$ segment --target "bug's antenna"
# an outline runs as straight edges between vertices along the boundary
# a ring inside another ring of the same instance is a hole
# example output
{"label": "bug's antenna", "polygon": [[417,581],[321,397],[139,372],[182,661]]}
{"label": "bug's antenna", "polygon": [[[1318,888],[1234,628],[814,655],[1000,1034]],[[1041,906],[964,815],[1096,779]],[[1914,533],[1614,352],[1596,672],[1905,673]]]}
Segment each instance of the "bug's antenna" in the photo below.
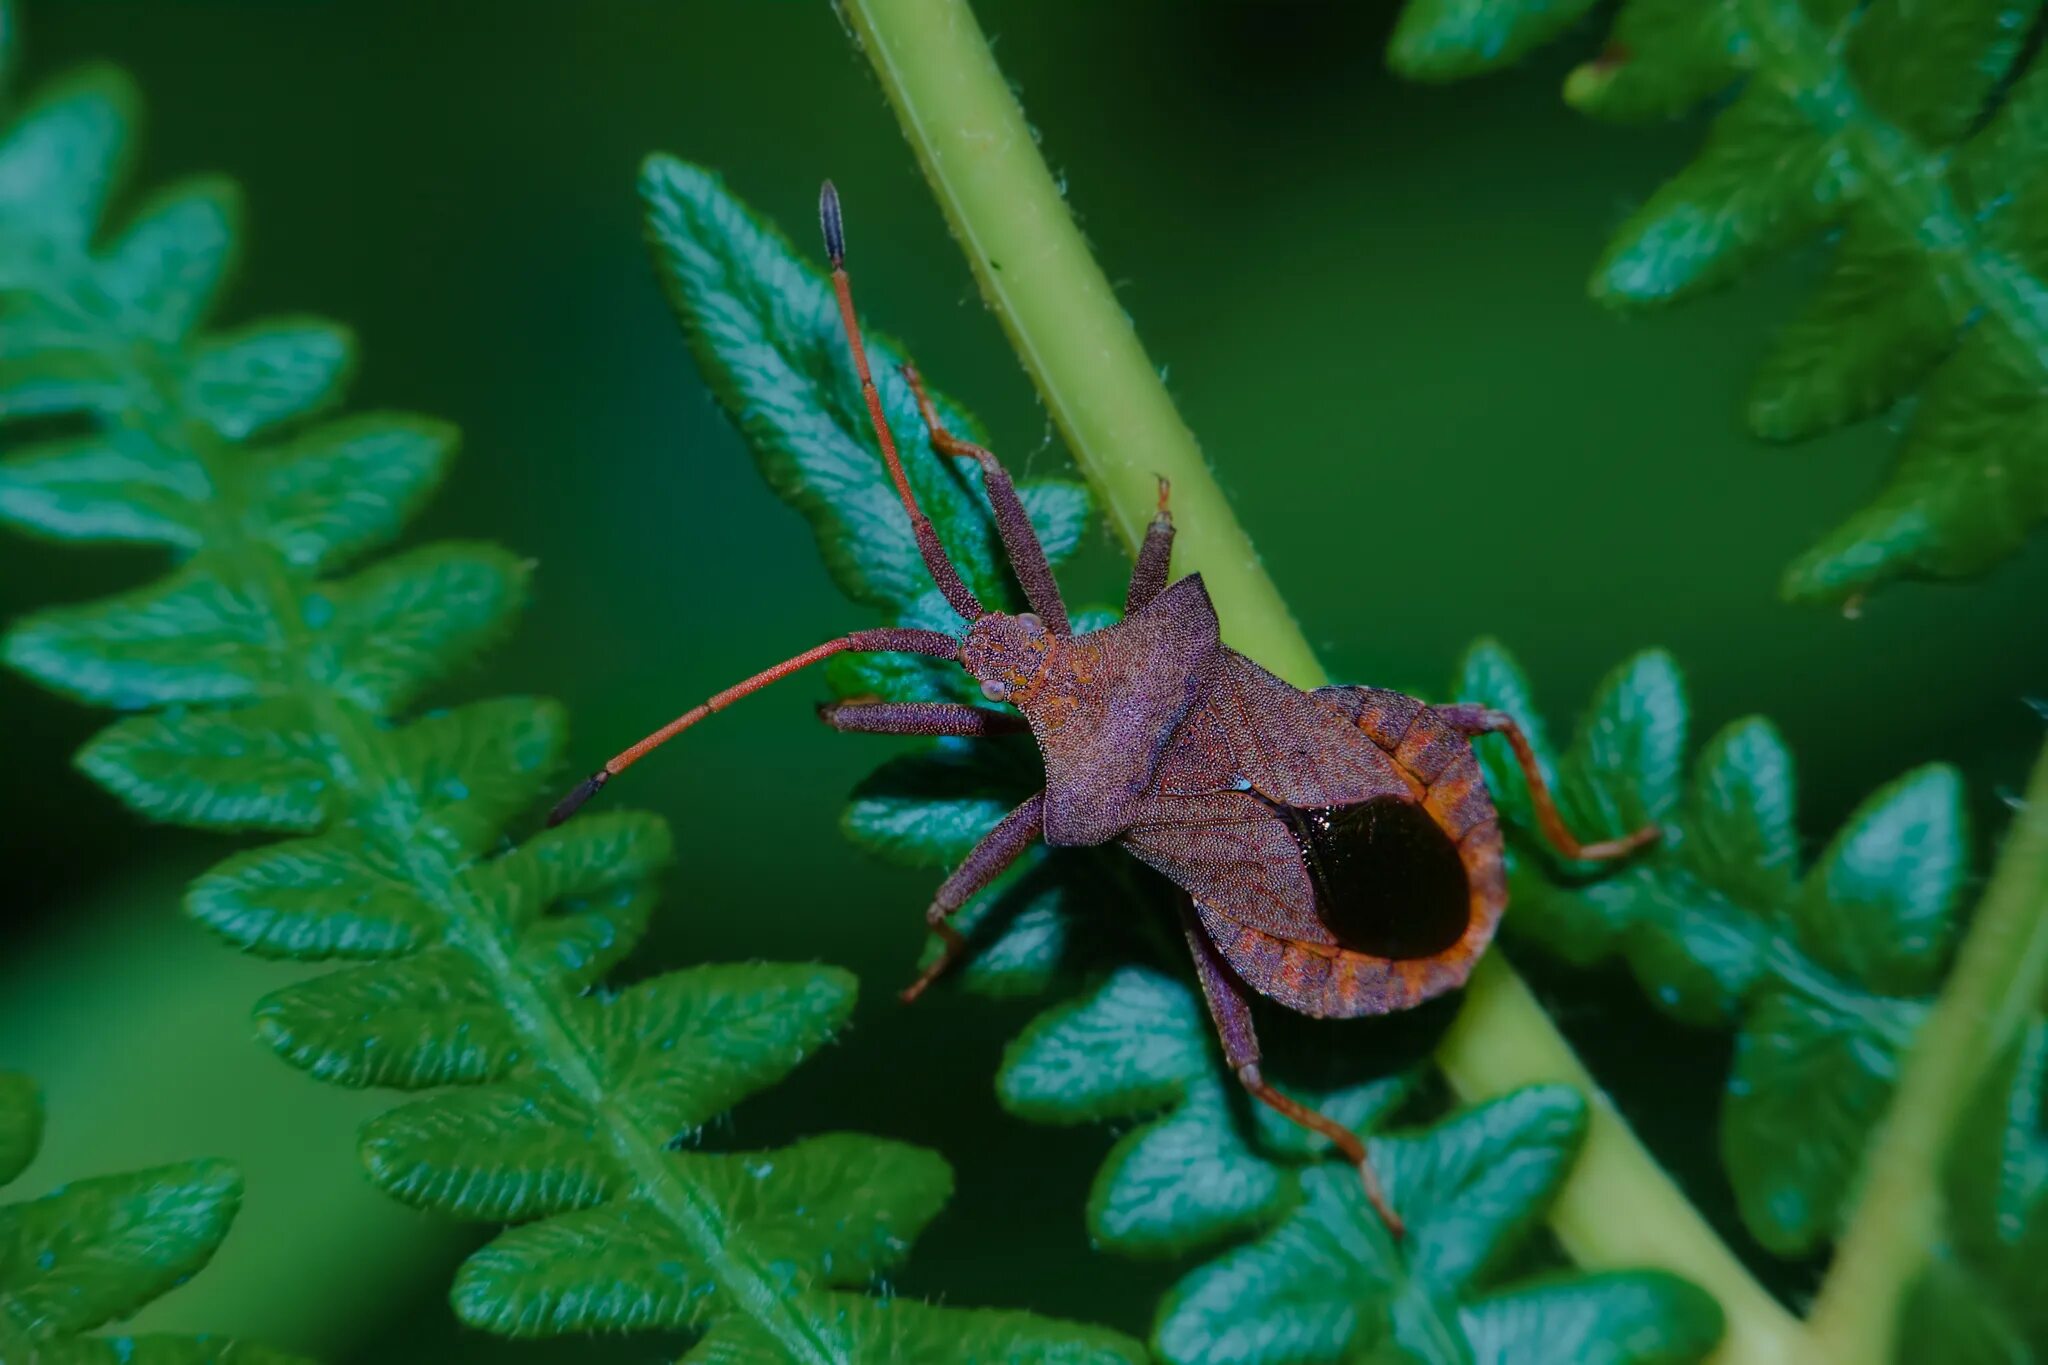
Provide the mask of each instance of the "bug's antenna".
{"label": "bug's antenna", "polygon": [[821,184],[819,208],[822,232],[825,240],[829,263],[835,272],[843,269],[845,254],[843,220],[840,202],[833,182],[828,179]]}
{"label": "bug's antenna", "polygon": [[844,266],[845,250],[843,220],[837,191],[829,179],[821,186],[819,206],[820,222],[832,271],[832,283],[862,392],[886,466],[911,521],[922,558],[949,604],[964,619],[971,623],[987,613],[948,558],[933,526],[918,504],[900,459],[894,436],[886,420],[872,374],[851,296],[850,282]]}
{"label": "bug's antenna", "polygon": [[613,757],[604,766],[581,782],[551,810],[546,822],[550,827],[560,824],[596,795],[611,779],[677,735],[737,701],[812,664],[842,652],[901,652],[948,660],[957,658],[960,641],[943,633],[921,629],[885,627],[854,632],[826,642],[764,670],[708,698]]}

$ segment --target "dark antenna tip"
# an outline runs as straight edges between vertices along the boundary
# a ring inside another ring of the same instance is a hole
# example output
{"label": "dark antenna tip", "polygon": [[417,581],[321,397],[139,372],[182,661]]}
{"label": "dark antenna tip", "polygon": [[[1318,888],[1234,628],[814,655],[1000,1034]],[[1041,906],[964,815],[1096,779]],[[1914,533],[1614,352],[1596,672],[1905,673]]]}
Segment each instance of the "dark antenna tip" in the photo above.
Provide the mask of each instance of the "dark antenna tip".
{"label": "dark antenna tip", "polygon": [[841,268],[845,256],[843,224],[840,204],[836,188],[828,178],[821,186],[819,205],[820,220],[829,260],[834,269]]}
{"label": "dark antenna tip", "polygon": [[580,783],[551,810],[546,820],[546,825],[551,828],[559,825],[571,817],[608,782],[611,772],[601,769]]}

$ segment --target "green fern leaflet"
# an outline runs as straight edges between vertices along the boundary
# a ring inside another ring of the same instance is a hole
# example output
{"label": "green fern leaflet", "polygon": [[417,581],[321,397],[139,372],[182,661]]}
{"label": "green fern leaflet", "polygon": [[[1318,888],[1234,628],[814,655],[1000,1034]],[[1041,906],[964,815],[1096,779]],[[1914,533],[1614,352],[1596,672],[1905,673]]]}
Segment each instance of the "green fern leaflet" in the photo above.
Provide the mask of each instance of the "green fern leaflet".
{"label": "green fern leaflet", "polygon": [[[1840,601],[1902,577],[1945,578],[1976,575],[2015,552],[2048,508],[2048,252],[2037,224],[2048,201],[2048,59],[2027,54],[2040,0],[1625,0],[1604,53],[1568,78],[1566,100],[1600,119],[1670,118],[1730,89],[1698,156],[1625,222],[1593,273],[1593,296],[1624,311],[1673,303],[1738,278],[1770,256],[1826,231],[1836,236],[1831,269],[1801,315],[1781,331],[1752,389],[1747,419],[1758,437],[1799,440],[1889,410],[1918,392],[1890,478],[1869,503],[1791,565],[1782,586],[1793,600]],[[1394,69],[1420,79],[1454,79],[1504,67],[1590,12],[1590,0],[1409,0],[1389,49]]]}
{"label": "green fern leaflet", "polygon": [[[226,1162],[202,1160],[73,1182],[38,1200],[0,1207],[0,1359],[34,1365],[304,1365],[299,1357],[226,1338],[147,1334],[136,1336],[83,1335],[138,1311],[205,1267],[225,1238],[238,1211],[243,1185],[238,1171]],[[20,1074],[0,1072],[0,1184],[12,1183],[27,1168],[40,1146],[42,1106],[34,1083]]]}
{"label": "green fern leaflet", "polygon": [[[1622,955],[1657,1005],[1688,1023],[1735,1027],[1738,1047],[1722,1110],[1721,1148],[1745,1221],[1761,1243],[1784,1255],[1810,1253],[1837,1232],[1871,1131],[1886,1108],[1904,1055],[1946,970],[1968,866],[1960,777],[1942,765],[1911,771],[1864,802],[1802,876],[1794,817],[1793,764],[1774,728],[1757,717],[1735,722],[1708,741],[1686,775],[1688,709],[1679,672],[1666,656],[1649,652],[1618,667],[1595,695],[1564,758],[1553,759],[1524,677],[1503,648],[1484,641],[1469,651],[1453,691],[1516,715],[1554,778],[1568,821],[1597,836],[1657,822],[1666,832],[1658,847],[1618,872],[1558,866],[1528,837],[1512,843],[1510,928],[1579,963]],[[1534,830],[1525,787],[1506,752],[1482,743],[1480,757],[1511,831]]]}

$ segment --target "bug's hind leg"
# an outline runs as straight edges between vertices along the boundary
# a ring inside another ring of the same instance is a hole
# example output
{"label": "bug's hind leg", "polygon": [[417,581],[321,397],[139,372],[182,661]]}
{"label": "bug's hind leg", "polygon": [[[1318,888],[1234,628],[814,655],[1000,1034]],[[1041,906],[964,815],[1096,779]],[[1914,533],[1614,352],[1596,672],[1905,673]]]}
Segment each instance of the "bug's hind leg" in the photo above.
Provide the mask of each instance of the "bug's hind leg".
{"label": "bug's hind leg", "polygon": [[952,435],[942,423],[915,367],[905,364],[901,370],[916,399],[934,449],[944,455],[975,459],[980,465],[1000,539],[1031,608],[1057,636],[1072,633],[1067,610],[1042,545],[1008,473],[990,450]]}
{"label": "bug's hind leg", "polygon": [[1659,839],[1661,831],[1654,824],[1617,839],[1582,844],[1564,822],[1528,738],[1512,716],[1471,702],[1431,708],[1452,728],[1469,737],[1499,733],[1509,741],[1527,783],[1537,821],[1548,841],[1566,858],[1597,861],[1620,859]]}
{"label": "bug's hind leg", "polygon": [[899,702],[861,700],[821,703],[818,708],[819,719],[840,732],[927,736],[982,737],[1023,732],[1029,728],[1021,715],[958,703],[934,702]]}
{"label": "bug's hind leg", "polygon": [[966,940],[949,921],[955,913],[1042,838],[1044,794],[1041,790],[1015,809],[982,839],[938,889],[926,914],[927,925],[943,939],[943,952],[899,996],[905,1004],[915,1000],[966,951]]}
{"label": "bug's hind leg", "polygon": [[1166,586],[1175,531],[1168,505],[1170,482],[1162,476],[1158,481],[1158,509],[1137,554],[1125,601],[1125,614],[1129,615],[1149,603]]}
{"label": "bug's hind leg", "polygon": [[1260,1064],[1261,1053],[1242,986],[1216,950],[1189,902],[1182,902],[1183,925],[1193,953],[1198,977],[1228,1063],[1251,1095],[1295,1123],[1327,1137],[1360,1173],[1366,1197],[1396,1239],[1404,1235],[1404,1224],[1389,1203],[1360,1137],[1344,1126],[1282,1094],[1264,1080]]}

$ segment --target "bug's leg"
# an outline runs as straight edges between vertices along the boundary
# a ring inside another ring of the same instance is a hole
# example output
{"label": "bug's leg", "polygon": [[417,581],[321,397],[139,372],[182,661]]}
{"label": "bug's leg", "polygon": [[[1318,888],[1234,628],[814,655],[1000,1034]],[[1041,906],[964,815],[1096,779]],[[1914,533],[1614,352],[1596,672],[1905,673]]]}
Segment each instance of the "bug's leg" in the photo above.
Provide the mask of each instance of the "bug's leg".
{"label": "bug's leg", "polygon": [[927,925],[944,940],[941,955],[900,993],[903,1003],[913,1002],[966,951],[966,940],[951,924],[949,918],[1042,838],[1044,793],[1040,791],[1016,808],[982,839],[940,887],[926,913]]}
{"label": "bug's leg", "polygon": [[1198,977],[1223,1048],[1226,1060],[1249,1093],[1293,1122],[1329,1138],[1361,1176],[1366,1197],[1396,1239],[1404,1234],[1404,1223],[1390,1205],[1361,1140],[1353,1131],[1279,1092],[1264,1080],[1260,1065],[1261,1055],[1248,1003],[1239,980],[1217,952],[1190,902],[1182,901],[1183,924],[1194,958]]}
{"label": "bug's leg", "polygon": [[943,425],[915,367],[905,364],[901,370],[916,399],[934,449],[944,455],[975,459],[980,465],[1001,541],[1031,608],[1057,636],[1071,634],[1067,610],[1045,553],[1007,471],[989,450],[952,435]]}
{"label": "bug's leg", "polygon": [[932,702],[841,701],[819,704],[819,717],[832,728],[844,732],[927,736],[982,737],[1022,732],[1029,728],[1021,715],[958,703]]}
{"label": "bug's leg", "polygon": [[1158,480],[1158,510],[1147,531],[1136,558],[1124,608],[1127,616],[1151,601],[1166,585],[1175,530],[1168,507],[1170,488],[1168,480],[1162,476]]}
{"label": "bug's leg", "polygon": [[807,666],[843,652],[902,652],[949,660],[958,659],[960,640],[936,631],[902,628],[858,630],[824,643],[762,671],[710,697],[621,752],[577,786],[551,810],[547,822],[552,827],[569,818],[614,777],[681,732],[748,695]]}
{"label": "bug's leg", "polygon": [[1450,727],[1468,736],[1501,734],[1509,741],[1527,783],[1537,821],[1548,841],[1566,858],[1597,861],[1622,858],[1657,840],[1662,832],[1653,824],[1621,838],[1582,844],[1564,822],[1551,793],[1541,767],[1526,736],[1512,716],[1474,703],[1462,703],[1432,708]]}

